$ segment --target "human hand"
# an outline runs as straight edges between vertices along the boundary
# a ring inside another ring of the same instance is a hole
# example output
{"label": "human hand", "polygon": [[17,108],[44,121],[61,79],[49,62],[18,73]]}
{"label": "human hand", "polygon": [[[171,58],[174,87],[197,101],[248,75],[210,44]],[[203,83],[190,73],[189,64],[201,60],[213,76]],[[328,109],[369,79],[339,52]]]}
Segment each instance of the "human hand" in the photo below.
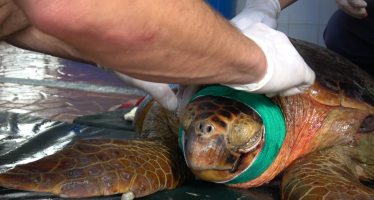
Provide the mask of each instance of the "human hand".
{"label": "human hand", "polygon": [[171,111],[176,111],[178,107],[178,100],[176,96],[168,84],[162,83],[157,83],[145,81],[133,78],[116,71],[102,66],[98,65],[99,68],[104,70],[107,72],[112,74],[118,79],[122,82],[131,87],[137,88],[142,90],[148,93],[154,100],[160,104],[165,108]]}
{"label": "human hand", "polygon": [[243,85],[235,84],[223,84],[236,89],[256,93],[264,93],[271,97],[278,94],[285,96],[295,95],[304,91],[314,83],[315,78],[315,74],[309,67],[293,46],[285,34],[270,28],[264,24],[260,23],[257,23],[242,31],[245,35],[254,41],[263,51],[267,60],[267,73],[263,79],[257,83]]}
{"label": "human hand", "polygon": [[247,28],[253,24],[259,22],[263,23],[272,28],[275,29],[277,28],[277,20],[280,14],[281,8],[279,2],[279,0],[247,0],[245,7],[238,15],[231,20],[231,21],[235,26],[241,30],[243,30]]}
{"label": "human hand", "polygon": [[18,7],[12,0],[0,0],[0,8],[1,12],[0,17],[0,41],[4,39],[6,37],[13,34],[18,32],[30,26],[30,23],[23,13]]}
{"label": "human hand", "polygon": [[365,8],[367,7],[367,3],[363,0],[336,0],[336,4],[337,3],[339,8],[349,15],[356,18],[363,18],[367,17],[367,12]]}

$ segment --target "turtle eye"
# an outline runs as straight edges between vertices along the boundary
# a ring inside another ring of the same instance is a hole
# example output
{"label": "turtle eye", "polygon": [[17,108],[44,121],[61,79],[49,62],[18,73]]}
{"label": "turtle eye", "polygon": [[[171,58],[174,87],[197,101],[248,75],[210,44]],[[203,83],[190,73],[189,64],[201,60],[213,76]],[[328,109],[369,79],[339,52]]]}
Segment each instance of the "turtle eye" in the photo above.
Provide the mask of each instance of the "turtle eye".
{"label": "turtle eye", "polygon": [[240,113],[236,118],[232,124],[229,130],[228,138],[229,142],[229,148],[233,151],[237,153],[246,153],[250,151],[258,145],[261,140],[263,135],[264,129],[263,123],[260,116],[255,112],[253,112],[249,115],[244,113]]}

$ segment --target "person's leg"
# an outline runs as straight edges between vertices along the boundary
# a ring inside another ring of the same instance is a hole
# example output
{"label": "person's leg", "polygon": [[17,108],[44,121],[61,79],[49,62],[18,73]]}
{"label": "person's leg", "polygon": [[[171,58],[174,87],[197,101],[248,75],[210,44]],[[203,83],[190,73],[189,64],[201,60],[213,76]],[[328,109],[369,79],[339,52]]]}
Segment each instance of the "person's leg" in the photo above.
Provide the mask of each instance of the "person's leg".
{"label": "person's leg", "polygon": [[367,9],[368,17],[363,19],[357,19],[352,17],[340,10],[336,11],[332,16],[329,21],[324,33],[324,40],[327,48],[337,53],[346,58],[373,76],[374,76],[374,0],[367,0],[368,5]]}

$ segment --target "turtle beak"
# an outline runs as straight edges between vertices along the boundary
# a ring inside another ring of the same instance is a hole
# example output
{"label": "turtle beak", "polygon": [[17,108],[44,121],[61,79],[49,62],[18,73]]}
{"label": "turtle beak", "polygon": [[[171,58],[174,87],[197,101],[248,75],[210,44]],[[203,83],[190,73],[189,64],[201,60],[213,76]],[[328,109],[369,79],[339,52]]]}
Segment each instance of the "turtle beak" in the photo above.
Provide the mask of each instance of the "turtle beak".
{"label": "turtle beak", "polygon": [[185,157],[190,168],[195,171],[212,170],[226,170],[233,171],[241,155],[238,153],[233,152],[227,147],[227,143],[226,138],[224,133],[227,132],[227,127],[226,123],[222,121],[216,116],[211,119],[200,120],[192,123],[185,135],[185,146],[184,154],[185,152]]}

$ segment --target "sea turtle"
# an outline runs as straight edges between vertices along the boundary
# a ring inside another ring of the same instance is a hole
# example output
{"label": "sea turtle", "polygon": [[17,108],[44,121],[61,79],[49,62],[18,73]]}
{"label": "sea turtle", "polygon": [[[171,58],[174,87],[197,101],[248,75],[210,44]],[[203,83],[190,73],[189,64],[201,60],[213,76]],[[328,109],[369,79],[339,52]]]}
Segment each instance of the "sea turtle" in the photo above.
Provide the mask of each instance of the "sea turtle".
{"label": "sea turtle", "polygon": [[374,190],[363,185],[360,181],[372,181],[374,176],[374,141],[373,137],[374,123],[374,79],[347,60],[322,47],[303,41],[291,39],[293,44],[308,64],[316,73],[316,83],[302,94],[287,97],[277,96],[269,99],[262,95],[250,94],[220,86],[208,87],[188,104],[182,112],[180,118],[151,101],[144,102],[138,112],[135,128],[141,135],[143,139],[118,140],[114,139],[85,139],[58,153],[28,164],[20,165],[9,171],[0,175],[0,185],[9,188],[55,193],[63,197],[80,198],[92,196],[124,193],[125,199],[149,195],[158,191],[178,187],[186,180],[192,177],[192,172],[201,179],[224,183],[232,187],[246,188],[262,186],[277,176],[281,176],[281,193],[283,199],[374,199]]}

